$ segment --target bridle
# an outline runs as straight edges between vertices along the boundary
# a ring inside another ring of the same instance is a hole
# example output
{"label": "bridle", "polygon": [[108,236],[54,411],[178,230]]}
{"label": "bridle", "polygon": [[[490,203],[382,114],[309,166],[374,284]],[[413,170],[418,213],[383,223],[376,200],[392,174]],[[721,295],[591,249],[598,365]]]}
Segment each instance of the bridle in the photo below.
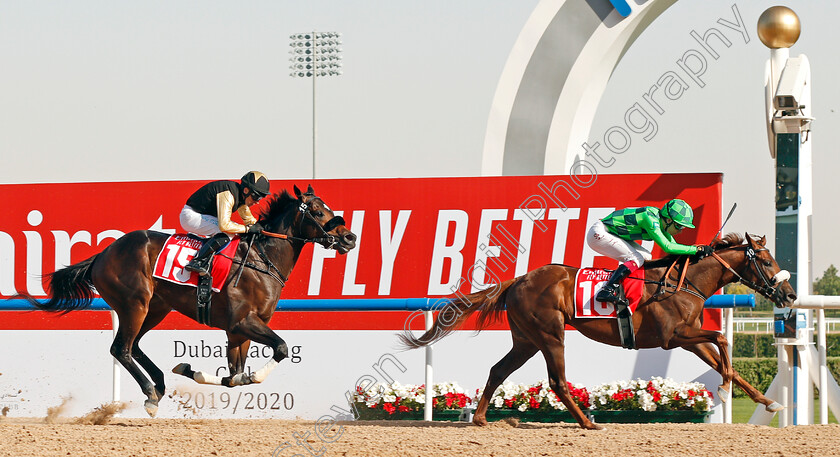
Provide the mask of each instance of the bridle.
{"label": "bridle", "polygon": [[[721,257],[714,251],[710,255],[735,276],[736,282],[740,282],[778,305],[783,302],[783,293],[779,288],[782,282],[790,279],[790,273],[786,270],[781,270],[772,277],[768,277],[758,265],[757,253],[770,250],[765,248],[754,249],[750,246],[744,246],[746,259],[750,266],[755,270],[756,274],[761,280],[761,284],[752,281],[744,277],[736,271]],[[702,294],[697,287],[686,278],[689,257],[685,257],[686,262],[679,276],[679,282],[674,286],[668,285],[668,279],[672,270],[676,265],[679,259],[675,260],[667,270],[662,281],[653,281],[645,280],[645,282],[658,284],[666,289],[673,286],[673,293],[684,291],[705,300],[708,298]],[[696,291],[683,287],[684,282],[692,286]],[[662,289],[656,296],[666,293]]]}
{"label": "bridle", "polygon": [[[298,232],[302,231],[303,219],[310,219],[320,231],[322,236],[309,238],[305,238],[270,232],[263,230],[260,234],[275,238],[299,241],[305,243],[318,243],[326,249],[335,249],[338,242],[338,237],[329,233],[337,227],[341,225],[346,225],[345,219],[341,216],[335,216],[322,226],[317,220],[311,212],[310,205],[299,198],[298,212],[302,213],[302,217],[298,221]],[[313,194],[303,194],[315,197]]]}
{"label": "bridle", "polygon": [[[335,216],[322,226],[315,218],[311,212],[309,204],[305,202],[300,197],[299,202],[298,211],[303,214],[298,223],[298,230],[301,231],[304,218],[308,218],[317,226],[323,236],[311,238],[304,238],[288,237],[306,242],[318,243],[327,249],[334,249],[339,239],[334,235],[328,233],[341,225],[347,224],[342,216]],[[317,198],[313,194],[312,197]]]}
{"label": "bridle", "polygon": [[745,254],[747,262],[755,271],[757,276],[761,279],[761,283],[754,282],[745,278],[737,272],[723,259],[716,253],[712,251],[712,256],[737,278],[736,282],[740,282],[772,301],[776,304],[781,306],[783,299],[780,287],[783,282],[790,279],[790,273],[786,270],[781,270],[773,276],[768,278],[758,264],[757,252],[770,251],[766,248],[754,249],[750,246],[746,246],[745,250]]}
{"label": "bridle", "polygon": [[[273,238],[298,241],[305,243],[317,243],[327,249],[335,249],[339,238],[328,233],[337,227],[346,223],[342,216],[335,216],[322,226],[312,214],[308,203],[304,202],[301,195],[298,200],[298,212],[303,213],[298,222],[298,232],[302,230],[303,219],[308,218],[319,228],[322,236],[309,238],[296,237],[264,230],[258,234],[253,235],[262,235]],[[235,287],[243,268],[248,267],[277,279],[284,287],[288,279],[270,260],[262,243],[258,243],[252,236],[242,262],[229,257],[233,261],[242,264],[233,287]],[[254,244],[257,249],[257,253],[267,268],[263,268],[246,261],[248,253]],[[303,194],[316,198],[313,194]]]}

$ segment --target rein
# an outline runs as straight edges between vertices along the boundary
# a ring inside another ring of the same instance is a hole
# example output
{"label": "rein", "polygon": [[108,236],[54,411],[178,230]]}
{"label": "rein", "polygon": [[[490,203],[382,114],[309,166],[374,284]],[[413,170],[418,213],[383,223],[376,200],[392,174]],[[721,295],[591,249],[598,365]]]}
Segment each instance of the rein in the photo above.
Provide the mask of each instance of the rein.
{"label": "rein", "polygon": [[712,252],[712,256],[737,278],[736,282],[740,282],[772,301],[777,303],[778,288],[773,286],[790,279],[790,273],[786,270],[781,270],[775,275],[768,279],[761,269],[757,266],[757,259],[756,252],[769,251],[766,247],[757,251],[748,246],[745,252],[747,260],[752,266],[762,280],[763,284],[756,283],[745,278],[735,271],[727,262],[714,252]]}
{"label": "rein", "polygon": [[[680,259],[676,258],[666,271],[662,281],[655,281],[645,280],[646,283],[653,284],[657,284],[665,289],[654,294],[652,298],[655,298],[666,293],[667,289],[673,289],[673,293],[675,294],[681,291],[697,296],[705,301],[708,297],[701,293],[697,287],[686,278],[690,257],[685,255],[685,262],[679,276],[678,283],[672,286],[668,282],[671,272],[677,264]],[[684,282],[692,286],[696,290],[692,290],[686,287],[683,287]]]}
{"label": "rein", "polygon": [[[323,226],[319,223],[311,213],[308,204],[300,200],[298,210],[303,216],[298,223],[299,231],[304,217],[309,218],[319,229],[324,237],[304,238],[263,230],[258,234],[272,238],[305,243],[317,243],[328,249],[334,249],[337,242],[336,236],[327,233],[340,225],[345,225],[345,220],[340,216],[336,216],[332,218]],[[237,276],[235,286],[243,269],[247,267],[259,272],[270,276],[279,281],[283,287],[288,279],[271,261],[265,251],[264,246],[252,237],[248,247],[244,260],[240,261],[225,255],[228,259],[237,264],[242,265]],[[267,268],[263,268],[247,261],[247,257],[253,244],[256,246],[257,253]]]}
{"label": "rein", "polygon": [[[734,282],[740,282],[772,301],[777,302],[778,288],[774,286],[790,278],[790,273],[785,270],[780,271],[769,279],[758,266],[756,252],[768,251],[767,247],[756,250],[751,247],[747,246],[745,251],[746,259],[761,279],[763,284],[756,283],[744,277],[732,268],[723,258],[713,251],[711,256],[738,279]],[[672,271],[678,262],[679,258],[670,265],[661,281],[643,280],[649,284],[656,284],[675,293],[682,291],[689,293],[705,300],[708,298],[693,284],[686,278],[690,257],[686,255],[678,283],[674,286],[668,283]],[[683,287],[684,281],[692,286],[696,291]],[[654,297],[664,294],[666,291],[659,291]]]}

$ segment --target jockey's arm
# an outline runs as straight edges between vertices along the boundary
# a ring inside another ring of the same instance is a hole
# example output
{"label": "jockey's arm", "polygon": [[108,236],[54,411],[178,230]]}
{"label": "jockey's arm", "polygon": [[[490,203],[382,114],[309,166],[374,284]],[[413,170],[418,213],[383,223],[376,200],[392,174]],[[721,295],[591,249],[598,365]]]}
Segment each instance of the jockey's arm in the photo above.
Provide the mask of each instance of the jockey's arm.
{"label": "jockey's arm", "polygon": [[250,210],[250,209],[247,205],[243,204],[237,211],[246,226],[256,224],[257,220],[253,215]]}
{"label": "jockey's arm", "polygon": [[[217,194],[216,199],[218,226],[223,233],[234,234],[246,233],[246,227],[231,220],[231,217],[235,200],[230,191],[225,191]],[[252,215],[250,219],[254,219]]]}
{"label": "jockey's arm", "polygon": [[696,246],[684,245],[678,243],[668,234],[662,231],[658,218],[651,217],[646,214],[640,219],[640,225],[657,245],[667,254],[686,255],[692,255],[696,253],[698,248]]}

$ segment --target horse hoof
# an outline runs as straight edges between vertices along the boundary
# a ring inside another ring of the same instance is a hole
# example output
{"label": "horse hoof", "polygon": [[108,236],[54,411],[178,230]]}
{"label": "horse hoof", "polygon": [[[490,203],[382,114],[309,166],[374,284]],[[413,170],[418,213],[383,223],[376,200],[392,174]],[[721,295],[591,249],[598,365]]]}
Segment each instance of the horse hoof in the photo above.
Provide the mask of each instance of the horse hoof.
{"label": "horse hoof", "polygon": [[582,428],[590,430],[604,430],[605,428],[604,426],[596,423],[590,423],[590,426],[582,426]]}
{"label": "horse hoof", "polygon": [[181,363],[177,365],[172,369],[173,373],[185,376],[187,376],[185,373],[192,370],[190,364],[186,363]]}
{"label": "horse hoof", "polygon": [[144,403],[144,407],[148,415],[153,418],[155,417],[158,410],[158,406],[157,402],[150,400],[146,400]]}
{"label": "horse hoof", "polygon": [[731,393],[722,386],[719,386],[717,392],[720,399],[724,403],[729,401]]}
{"label": "horse hoof", "polygon": [[765,409],[768,412],[777,412],[783,410],[785,407],[777,402],[774,401],[774,402],[769,405],[766,406]]}
{"label": "horse hoof", "polygon": [[484,426],[488,425],[488,424],[487,420],[483,417],[479,417],[475,416],[473,419],[473,423],[478,426]]}

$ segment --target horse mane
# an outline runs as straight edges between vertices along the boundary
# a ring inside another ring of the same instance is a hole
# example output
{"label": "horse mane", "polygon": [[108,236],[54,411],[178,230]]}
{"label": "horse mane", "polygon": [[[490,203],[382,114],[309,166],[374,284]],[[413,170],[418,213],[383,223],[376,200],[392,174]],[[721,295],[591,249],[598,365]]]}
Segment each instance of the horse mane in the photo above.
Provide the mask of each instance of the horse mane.
{"label": "horse mane", "polygon": [[[735,232],[727,233],[723,238],[715,238],[711,244],[712,248],[716,251],[733,247],[743,244],[745,240],[743,236]],[[668,255],[663,258],[645,262],[645,268],[652,268],[669,267],[681,255]]]}
{"label": "horse mane", "polygon": [[712,243],[712,247],[716,250],[723,249],[736,246],[743,244],[745,240],[743,236],[734,232],[726,234],[723,238],[716,238]]}
{"label": "horse mane", "polygon": [[270,222],[280,219],[284,221],[288,226],[292,220],[286,221],[286,219],[293,219],[297,209],[299,202],[298,198],[292,196],[288,191],[284,190],[280,193],[276,193],[272,195],[272,199],[269,203],[268,208],[260,217],[261,222],[267,221]]}

